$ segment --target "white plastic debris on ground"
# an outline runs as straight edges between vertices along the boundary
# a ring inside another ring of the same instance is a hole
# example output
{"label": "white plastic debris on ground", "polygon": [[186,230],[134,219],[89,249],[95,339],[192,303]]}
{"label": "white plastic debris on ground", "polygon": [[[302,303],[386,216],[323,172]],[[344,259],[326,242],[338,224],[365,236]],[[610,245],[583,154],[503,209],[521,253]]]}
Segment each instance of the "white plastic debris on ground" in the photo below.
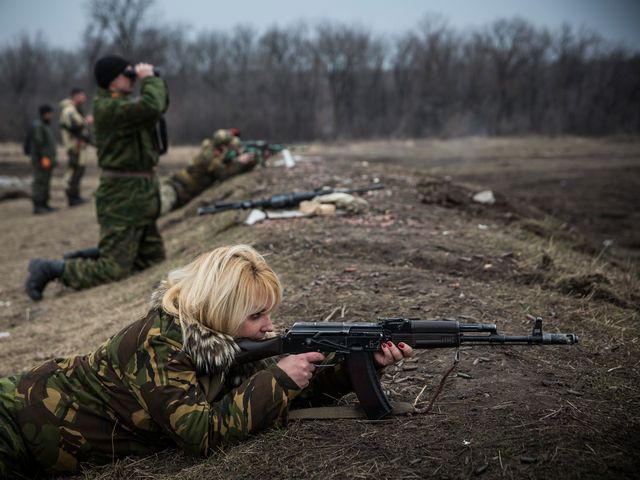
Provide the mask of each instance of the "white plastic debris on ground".
{"label": "white plastic debris on ground", "polygon": [[277,167],[281,166],[285,166],[287,168],[292,168],[296,165],[296,161],[300,161],[301,157],[298,156],[294,157],[288,149],[285,149],[280,152],[281,159],[273,160],[269,162],[272,165]]}
{"label": "white plastic debris on ground", "polygon": [[283,157],[285,167],[290,168],[294,167],[296,162],[295,161],[292,155],[289,150],[285,148],[281,153]]}
{"label": "white plastic debris on ground", "polygon": [[492,191],[490,190],[486,190],[476,193],[471,199],[475,202],[483,204],[491,205],[495,204],[496,200]]}
{"label": "white plastic debris on ground", "polygon": [[266,219],[281,219],[301,217],[305,217],[306,215],[298,210],[280,210],[276,211],[272,210],[263,210],[253,209],[249,214],[247,218],[244,223],[247,225],[252,225],[260,222]]}
{"label": "white plastic debris on ground", "polygon": [[0,175],[0,188],[23,188],[28,187],[31,183],[31,178],[24,178],[13,176],[8,176]]}
{"label": "white plastic debris on ground", "polygon": [[8,338],[10,335],[10,333],[8,332],[0,332],[0,339],[3,338]]}

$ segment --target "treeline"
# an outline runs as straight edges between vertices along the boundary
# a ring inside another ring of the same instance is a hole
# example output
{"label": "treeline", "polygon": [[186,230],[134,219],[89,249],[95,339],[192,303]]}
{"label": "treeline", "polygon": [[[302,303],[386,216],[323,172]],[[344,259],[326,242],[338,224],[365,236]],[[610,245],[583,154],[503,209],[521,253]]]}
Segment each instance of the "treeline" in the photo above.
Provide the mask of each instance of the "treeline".
{"label": "treeline", "polygon": [[81,47],[74,51],[50,48],[41,36],[24,36],[0,48],[0,140],[20,140],[40,103],[58,103],[73,85],[95,91],[91,65],[104,53],[118,53],[134,62],[147,61],[159,66],[171,89],[171,108],[167,118],[173,143],[198,142],[219,127],[239,127],[245,136],[283,141],[304,141],[314,139],[394,138],[461,135],[562,134],[596,135],[640,132],[640,54],[612,44],[594,33],[566,25],[554,32],[518,18],[498,20],[473,31],[457,31],[440,18],[427,17],[407,33],[390,38],[357,26],[330,23],[270,28],[260,33],[253,27],[238,27],[229,32],[204,32],[194,37],[178,25],[153,25],[149,23],[153,0],[98,0],[87,3],[89,20]]}

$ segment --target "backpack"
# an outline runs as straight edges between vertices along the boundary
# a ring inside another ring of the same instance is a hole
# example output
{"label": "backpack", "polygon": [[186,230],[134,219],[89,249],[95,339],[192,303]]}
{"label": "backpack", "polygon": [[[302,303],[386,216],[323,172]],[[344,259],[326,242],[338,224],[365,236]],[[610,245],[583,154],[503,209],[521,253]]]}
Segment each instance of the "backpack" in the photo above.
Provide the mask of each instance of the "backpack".
{"label": "backpack", "polygon": [[23,151],[26,156],[31,156],[32,152],[32,143],[33,129],[31,126],[28,130],[23,142]]}

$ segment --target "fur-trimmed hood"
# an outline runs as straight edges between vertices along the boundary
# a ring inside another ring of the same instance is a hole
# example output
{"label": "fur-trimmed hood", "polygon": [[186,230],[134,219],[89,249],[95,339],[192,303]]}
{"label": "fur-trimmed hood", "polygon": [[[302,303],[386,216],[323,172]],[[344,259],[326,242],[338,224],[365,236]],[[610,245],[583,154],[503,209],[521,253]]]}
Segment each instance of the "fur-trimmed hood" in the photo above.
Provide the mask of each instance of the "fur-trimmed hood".
{"label": "fur-trimmed hood", "polygon": [[[215,331],[197,322],[187,322],[176,319],[181,328],[183,339],[183,351],[191,357],[195,364],[197,373],[209,375],[220,373],[224,376],[234,363],[235,357],[241,351],[232,337],[226,334]],[[150,304],[151,308],[162,311],[162,299],[168,287],[164,280],[152,294]]]}

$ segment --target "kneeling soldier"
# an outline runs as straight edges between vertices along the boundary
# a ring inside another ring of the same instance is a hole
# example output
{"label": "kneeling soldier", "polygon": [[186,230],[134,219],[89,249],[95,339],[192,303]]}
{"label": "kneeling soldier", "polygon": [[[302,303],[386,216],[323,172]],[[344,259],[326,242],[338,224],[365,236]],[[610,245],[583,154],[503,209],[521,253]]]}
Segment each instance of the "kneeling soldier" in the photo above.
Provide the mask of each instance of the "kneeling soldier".
{"label": "kneeling soldier", "polygon": [[[29,276],[24,287],[32,300],[40,300],[47,283],[59,277],[65,285],[77,289],[88,288],[101,284],[118,280],[161,261],[165,258],[164,246],[156,224],[160,211],[159,184],[153,168],[158,164],[158,146],[155,140],[154,127],[168,106],[168,93],[165,82],[154,74],[152,65],[141,63],[134,67],[120,56],[102,57],[95,65],[95,75],[99,88],[94,104],[94,130],[99,166],[103,169],[96,195],[96,207],[100,232],[97,258],[74,258],[66,260],[32,260],[29,265]],[[142,81],[140,98],[132,99],[131,95],[136,77]]]}

